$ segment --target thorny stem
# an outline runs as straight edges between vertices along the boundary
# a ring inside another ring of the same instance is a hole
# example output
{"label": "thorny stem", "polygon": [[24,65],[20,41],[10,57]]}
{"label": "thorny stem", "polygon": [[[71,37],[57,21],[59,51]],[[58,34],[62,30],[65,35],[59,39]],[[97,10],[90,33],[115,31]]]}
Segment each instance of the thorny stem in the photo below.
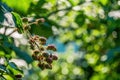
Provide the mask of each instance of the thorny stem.
{"label": "thorny stem", "polygon": [[[31,34],[27,29],[28,35],[28,37],[33,39]],[[41,51],[39,46],[35,41],[35,44],[40,51]]]}

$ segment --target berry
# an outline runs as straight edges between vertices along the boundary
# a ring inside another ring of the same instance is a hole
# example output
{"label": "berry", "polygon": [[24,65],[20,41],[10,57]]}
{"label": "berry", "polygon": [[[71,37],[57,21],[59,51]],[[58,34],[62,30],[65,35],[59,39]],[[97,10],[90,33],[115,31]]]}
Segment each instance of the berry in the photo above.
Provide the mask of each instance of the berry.
{"label": "berry", "polygon": [[45,64],[44,63],[40,64],[42,63],[38,63],[38,67],[43,70],[45,69]]}
{"label": "berry", "polygon": [[52,59],[54,60],[58,60],[58,57],[56,55],[52,55]]}
{"label": "berry", "polygon": [[50,57],[49,56],[49,53],[45,52],[43,52],[42,55],[46,58]]}
{"label": "berry", "polygon": [[51,64],[53,62],[52,58],[48,57],[50,58],[46,58],[46,62]]}
{"label": "berry", "polygon": [[33,53],[35,54],[37,54],[41,51],[37,50],[34,50]]}
{"label": "berry", "polygon": [[39,48],[41,49],[39,50],[44,51],[44,48],[42,47]]}
{"label": "berry", "polygon": [[26,25],[24,25],[24,30],[30,30],[32,28],[30,26]]}
{"label": "berry", "polygon": [[40,44],[44,45],[45,43],[46,45],[46,38],[44,37],[40,37],[39,40],[40,40]]}
{"label": "berry", "polygon": [[43,22],[41,23],[45,22],[45,19],[44,18],[39,18],[41,19],[36,19],[37,24],[38,23],[40,23]]}
{"label": "berry", "polygon": [[45,68],[48,69],[52,69],[52,65],[50,64],[45,64]]}
{"label": "berry", "polygon": [[17,78],[22,78],[22,75],[18,74],[14,76]]}
{"label": "berry", "polygon": [[22,19],[23,22],[28,22],[28,18],[25,17],[23,18]]}
{"label": "berry", "polygon": [[53,45],[48,45],[47,48],[47,50],[51,50],[56,51],[57,50],[55,46]]}
{"label": "berry", "polygon": [[35,60],[39,59],[38,58],[36,54],[32,54],[32,58]]}
{"label": "berry", "polygon": [[43,56],[39,55],[37,58],[37,60],[42,61],[44,59]]}

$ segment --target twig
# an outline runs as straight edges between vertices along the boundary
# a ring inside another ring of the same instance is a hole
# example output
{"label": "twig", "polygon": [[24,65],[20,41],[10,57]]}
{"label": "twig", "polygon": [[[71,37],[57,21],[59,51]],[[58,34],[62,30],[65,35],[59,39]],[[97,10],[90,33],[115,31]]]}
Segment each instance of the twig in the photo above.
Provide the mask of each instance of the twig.
{"label": "twig", "polygon": [[64,9],[60,9],[52,12],[47,15],[47,17],[48,17],[60,11],[64,11],[72,9],[72,6],[69,7]]}
{"label": "twig", "polygon": [[10,26],[4,25],[1,23],[0,22],[0,26],[10,28],[14,28],[16,27],[12,27]]}
{"label": "twig", "polygon": [[[74,7],[76,7],[74,6],[70,5],[72,6],[66,8],[53,11],[46,16],[48,17],[60,11],[64,11],[72,9]],[[81,4],[84,2],[79,2],[76,6],[80,5]]]}
{"label": "twig", "polygon": [[13,33],[17,31],[17,28],[15,28],[12,32],[7,35],[8,36],[12,35]]}

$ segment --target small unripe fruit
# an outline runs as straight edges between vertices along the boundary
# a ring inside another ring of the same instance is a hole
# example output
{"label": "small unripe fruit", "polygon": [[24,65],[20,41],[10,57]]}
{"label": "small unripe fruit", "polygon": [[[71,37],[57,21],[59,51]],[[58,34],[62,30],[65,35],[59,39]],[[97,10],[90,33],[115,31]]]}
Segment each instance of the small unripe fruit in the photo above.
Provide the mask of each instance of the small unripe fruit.
{"label": "small unripe fruit", "polygon": [[49,56],[49,53],[45,52],[43,52],[42,55],[46,58],[50,57]]}
{"label": "small unripe fruit", "polygon": [[39,55],[37,58],[37,60],[42,61],[44,59],[43,56]]}
{"label": "small unripe fruit", "polygon": [[54,60],[58,60],[58,57],[56,55],[52,55],[52,59]]}
{"label": "small unripe fruit", "polygon": [[22,19],[23,22],[28,22],[28,18],[25,17],[23,18]]}
{"label": "small unripe fruit", "polygon": [[40,40],[40,44],[44,45],[45,43],[46,45],[46,38],[44,37],[40,37],[39,40]]}
{"label": "small unripe fruit", "polygon": [[45,20],[44,18],[39,18],[41,19],[36,19],[36,21],[38,24],[42,22],[42,23],[46,21]]}
{"label": "small unripe fruit", "polygon": [[48,69],[52,69],[52,65],[50,64],[45,64],[45,68]]}
{"label": "small unripe fruit", "polygon": [[46,58],[46,62],[50,64],[53,62],[52,58],[48,57],[50,58]]}
{"label": "small unripe fruit", "polygon": [[36,54],[32,54],[32,58],[35,60],[39,59],[38,58]]}
{"label": "small unripe fruit", "polygon": [[37,54],[41,51],[37,50],[34,50],[33,53],[35,54]]}
{"label": "small unripe fruit", "polygon": [[17,78],[22,78],[22,75],[18,74],[14,76]]}
{"label": "small unripe fruit", "polygon": [[39,50],[44,51],[44,48],[42,47],[39,48],[41,49]]}
{"label": "small unripe fruit", "polygon": [[47,43],[45,42],[40,42],[41,45],[45,45]]}
{"label": "small unripe fruit", "polygon": [[42,63],[38,63],[38,67],[43,70],[45,69],[45,64],[44,63],[40,64]]}
{"label": "small unripe fruit", "polygon": [[40,37],[39,40],[42,41],[46,41],[46,38],[44,37]]}
{"label": "small unripe fruit", "polygon": [[24,30],[30,30],[32,28],[30,26],[26,25],[24,25]]}
{"label": "small unripe fruit", "polygon": [[55,46],[53,45],[48,45],[46,49],[49,50],[57,51],[55,50],[57,50]]}

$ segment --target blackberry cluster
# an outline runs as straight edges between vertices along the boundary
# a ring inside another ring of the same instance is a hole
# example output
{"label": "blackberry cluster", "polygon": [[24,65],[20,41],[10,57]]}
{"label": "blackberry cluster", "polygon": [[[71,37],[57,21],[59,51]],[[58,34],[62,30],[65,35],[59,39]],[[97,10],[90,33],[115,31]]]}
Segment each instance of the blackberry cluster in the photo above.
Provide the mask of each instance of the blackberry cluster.
{"label": "blackberry cluster", "polygon": [[43,70],[46,69],[52,69],[52,62],[57,60],[58,59],[57,55],[51,53],[55,53],[53,52],[57,50],[55,46],[53,45],[47,45],[46,47],[46,40],[48,40],[44,37],[41,37],[37,35],[36,35],[34,36],[29,39],[30,47],[33,51],[32,57],[34,61],[35,60],[38,61],[38,67]]}

